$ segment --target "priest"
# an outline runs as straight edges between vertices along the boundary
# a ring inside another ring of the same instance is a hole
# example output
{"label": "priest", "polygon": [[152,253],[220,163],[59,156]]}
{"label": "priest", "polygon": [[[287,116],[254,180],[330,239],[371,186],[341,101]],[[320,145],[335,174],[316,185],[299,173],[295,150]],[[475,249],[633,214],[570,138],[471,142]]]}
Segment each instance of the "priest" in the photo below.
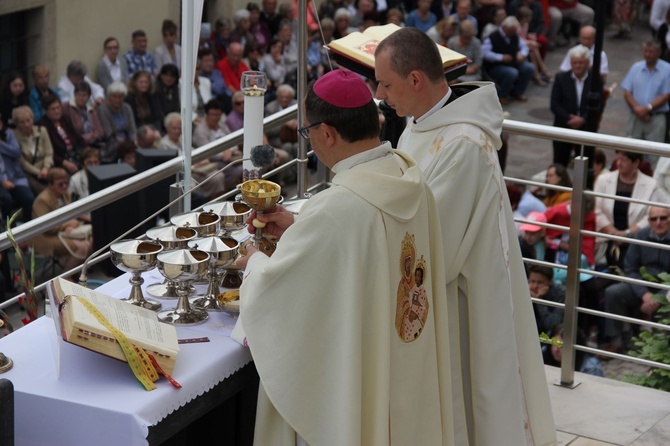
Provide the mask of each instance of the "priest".
{"label": "priest", "polygon": [[240,290],[241,312],[232,337],[250,348],[260,379],[255,435],[255,445],[455,445],[452,405],[447,305],[443,276],[444,269],[441,237],[435,202],[414,159],[379,140],[380,125],[377,108],[370,91],[357,74],[343,70],[333,70],[310,86],[304,104],[306,126],[298,130],[302,137],[309,139],[319,159],[335,173],[331,187],[308,200],[296,218],[279,206],[271,212],[253,216],[267,233],[280,237],[271,258],[249,246],[246,256],[236,261],[246,274]]}
{"label": "priest", "polygon": [[502,112],[494,84],[487,82],[460,83],[449,88],[436,46],[425,34],[406,27],[385,38],[375,50],[375,72],[378,83],[377,96],[410,121],[399,140],[398,149],[407,151],[417,160],[435,196],[440,215],[446,267],[442,275],[450,301],[458,296],[458,306],[449,307],[450,333],[453,349],[458,355],[453,361],[462,377],[461,398],[455,397],[454,402],[464,401],[466,418],[456,423],[459,444],[482,445],[550,445],[557,441],[534,316],[511,208],[497,154],[501,146]]}

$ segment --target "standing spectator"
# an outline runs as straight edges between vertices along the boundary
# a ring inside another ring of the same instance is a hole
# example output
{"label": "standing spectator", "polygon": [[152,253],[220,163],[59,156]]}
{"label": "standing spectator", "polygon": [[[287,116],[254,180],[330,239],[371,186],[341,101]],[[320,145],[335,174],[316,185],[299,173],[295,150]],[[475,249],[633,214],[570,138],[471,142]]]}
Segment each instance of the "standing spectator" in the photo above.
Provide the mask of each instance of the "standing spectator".
{"label": "standing spectator", "polygon": [[33,81],[34,85],[31,89],[29,95],[29,103],[34,115],[34,121],[37,122],[44,116],[45,112],[42,102],[44,98],[51,95],[58,96],[58,93],[53,89],[49,87],[49,82],[50,72],[44,65],[37,65],[33,70]]}
{"label": "standing spectator", "polygon": [[233,93],[240,90],[241,75],[245,71],[249,71],[249,67],[242,61],[243,51],[243,46],[238,42],[232,42],[229,47],[226,58],[217,63],[216,67],[221,73],[225,83],[229,90]]}
{"label": "standing spectator", "polygon": [[34,195],[38,195],[47,185],[46,179],[48,171],[53,165],[53,149],[46,129],[42,126],[34,125],[34,115],[32,109],[27,106],[19,106],[12,112],[12,119],[16,126],[16,136],[20,147],[22,156],[18,162],[26,175],[30,187]]}
{"label": "standing spectator", "polygon": [[[464,436],[466,429],[482,445],[518,445],[526,443],[530,431],[537,444],[551,444],[557,440],[527,284],[510,205],[507,199],[502,172],[496,152],[501,146],[502,112],[493,83],[448,86],[435,42],[416,28],[404,27],[382,40],[375,52],[375,75],[378,82],[377,97],[391,105],[400,117],[413,117],[399,140],[398,149],[404,150],[424,166],[423,173],[438,203],[446,265],[443,279],[450,297],[468,305],[454,310],[466,326],[450,325],[453,334],[462,340],[457,346],[461,360],[459,372],[464,378],[465,387],[456,388],[465,398],[468,419],[473,420],[472,426],[461,425],[458,432]],[[479,280],[482,271],[487,271],[487,280]],[[455,444],[468,444],[466,439]],[[467,199],[460,193],[467,190]]]}
{"label": "standing spectator", "polygon": [[467,65],[465,74],[459,77],[456,81],[463,82],[478,81],[482,79],[481,72],[481,68],[483,60],[481,49],[481,42],[476,36],[476,29],[474,23],[468,20],[464,20],[459,25],[459,34],[450,38],[447,44],[448,47],[466,56],[472,62]]}
{"label": "standing spectator", "polygon": [[85,147],[81,153],[81,161],[82,169],[71,176],[68,188],[72,201],[75,201],[87,197],[89,193],[88,175],[87,171],[91,167],[100,165],[100,154],[99,150],[91,147]]}
{"label": "standing spectator", "polygon": [[267,22],[261,20],[261,13],[259,5],[253,2],[249,2],[246,7],[250,14],[249,19],[250,26],[249,30],[253,36],[259,47],[261,55],[267,51],[268,45],[272,36]]}
{"label": "standing spectator", "polygon": [[82,81],[75,85],[74,94],[73,98],[67,103],[63,103],[63,111],[65,118],[69,120],[77,134],[82,138],[86,146],[99,147],[104,143],[104,132],[98,114],[97,108],[90,103],[91,91],[90,85],[86,81]]}
{"label": "standing spectator", "polygon": [[478,20],[471,14],[472,8],[472,4],[471,0],[458,0],[456,4],[456,11],[449,16],[452,17],[456,20],[458,24],[462,23],[465,20],[470,20],[475,26],[475,34],[478,34],[479,30]]}
{"label": "standing spectator", "polygon": [[200,65],[200,76],[207,78],[210,82],[212,96],[221,102],[227,112],[229,112],[231,108],[231,98],[232,94],[225,82],[220,71],[214,67],[216,65],[214,54],[210,49],[204,48],[198,52],[198,57]]}
{"label": "standing spectator", "polygon": [[[617,169],[611,172],[603,173],[598,176],[594,186],[594,192],[648,201],[658,201],[660,196],[656,181],[638,170],[643,156],[638,153],[617,151]],[[643,204],[596,197],[596,230],[605,234],[614,235],[621,237],[631,237],[641,229],[648,226],[647,216],[648,206]],[[629,244],[600,238],[596,240],[596,265],[623,267],[625,253]]]}
{"label": "standing spectator", "polygon": [[83,62],[74,60],[70,62],[66,68],[66,72],[60,79],[58,83],[58,91],[61,102],[66,103],[70,101],[74,96],[75,85],[83,81],[89,84],[92,93],[90,97],[91,103],[95,106],[104,101],[104,90],[102,86],[92,81],[87,75],[87,69]]}
{"label": "standing spectator", "polygon": [[128,87],[128,93],[125,98],[125,102],[131,106],[136,128],[148,124],[152,125],[156,128],[160,128],[161,122],[161,117],[156,98],[153,94],[152,76],[148,71],[142,70],[137,70],[132,75]]}
{"label": "standing spectator", "polygon": [[[533,264],[528,267],[529,275],[528,283],[531,297],[557,303],[565,303],[565,290],[563,286],[553,283],[554,270],[550,267]],[[553,327],[558,324],[563,322],[564,314],[565,309],[541,304],[535,303],[533,304],[538,331],[538,334],[544,333],[549,334]]]}
{"label": "standing spectator", "polygon": [[525,103],[528,99],[524,94],[529,82],[535,72],[535,67],[527,60],[529,49],[525,42],[520,38],[518,33],[520,25],[516,17],[506,17],[499,30],[491,34],[484,42],[482,46],[484,65],[490,77],[494,79],[499,88],[500,101],[502,105],[508,104],[510,96]]}
{"label": "standing spectator", "polygon": [[77,133],[69,120],[65,118],[61,101],[57,96],[49,96],[43,101],[46,112],[45,116],[38,123],[45,127],[49,136],[53,150],[55,166],[62,167],[68,171],[68,173],[73,174],[79,170],[80,152],[85,145],[83,138]]}
{"label": "standing spectator", "polygon": [[640,0],[615,0],[614,2],[612,15],[614,24],[618,30],[616,34],[613,36],[614,38],[631,39],[632,37],[631,32],[637,18],[640,7]]}
{"label": "standing spectator", "polygon": [[153,103],[155,103],[157,114],[162,124],[164,117],[173,112],[180,112],[179,71],[175,65],[169,63],[162,66],[155,84]]}
{"label": "standing spectator", "polygon": [[[651,297],[655,294],[665,293],[667,291],[651,286],[622,282],[611,286],[605,290],[605,308],[607,312],[621,316],[642,317],[650,319],[661,305]],[[670,272],[670,251],[660,248],[631,244],[625,256],[623,270],[626,277],[645,281],[640,270],[644,266],[648,274],[655,277],[662,273]],[[635,240],[659,243],[663,245],[670,245],[670,210],[665,208],[653,206],[649,208],[647,221],[649,226],[642,229],[633,236]],[[623,353],[625,348],[625,344],[622,338],[623,330],[623,322],[607,318],[605,324],[606,329],[605,334],[610,343],[604,349],[612,352]]]}
{"label": "standing spectator", "polygon": [[131,43],[132,47],[124,56],[128,69],[129,76],[140,70],[148,71],[152,76],[156,76],[158,74],[158,70],[155,59],[151,53],[147,51],[148,41],[146,34],[143,30],[137,30],[132,33],[132,39]]}
{"label": "standing spectator", "polygon": [[107,88],[107,100],[99,107],[99,115],[105,136],[105,144],[101,150],[101,161],[106,164],[118,162],[118,154],[117,147],[120,142],[127,141],[135,141],[137,129],[136,127],[132,109],[124,100],[127,93],[127,89],[126,85],[120,82],[114,82]]}
{"label": "standing spectator", "polygon": [[[579,130],[585,129],[589,114],[587,96],[591,86],[591,78],[589,74],[591,52],[586,46],[579,45],[570,50],[570,58],[571,70],[566,72],[560,72],[556,75],[554,84],[552,89],[550,106],[554,117],[554,126]],[[573,158],[572,152],[579,153],[579,146],[571,143],[553,140],[553,162],[567,166]]]}
{"label": "standing spectator", "polygon": [[[437,23],[437,18],[430,10],[431,0],[418,0],[416,9],[412,10],[406,17],[404,26],[417,28],[424,32],[426,32]],[[467,0],[468,4],[469,0]]]}
{"label": "standing spectator", "polygon": [[29,221],[32,215],[32,208],[34,197],[25,174],[21,167],[20,162],[22,156],[22,152],[16,137],[11,129],[7,128],[0,122],[0,208],[3,215],[7,218],[11,216],[13,209],[17,206],[21,207],[22,213],[19,220],[24,222]]}
{"label": "standing spectator", "polygon": [[653,0],[650,13],[649,19],[649,23],[655,35],[658,40],[662,40],[660,35],[658,33],[661,26],[665,23],[667,23],[666,17],[670,9],[670,0]]}
{"label": "standing spectator", "polygon": [[[581,28],[579,34],[579,44],[589,49],[590,51],[589,67],[592,65],[595,48],[595,41],[596,29],[592,26],[588,25]],[[600,74],[604,84],[605,83],[609,72],[608,60],[605,51],[601,51]],[[568,50],[562,63],[561,62],[560,70],[565,72],[571,70],[570,50]]]}
{"label": "standing spectator", "polygon": [[[650,141],[665,142],[666,134],[666,115],[669,111],[668,102],[670,98],[670,63],[660,60],[661,51],[660,42],[653,40],[648,40],[643,45],[643,52],[644,60],[635,63],[630,69],[621,85],[625,100],[632,112],[627,125],[626,134],[631,137]],[[647,160],[655,167],[657,156],[647,156]]]}
{"label": "standing spectator", "polygon": [[230,34],[232,29],[231,20],[225,17],[221,17],[215,21],[215,29],[212,33],[212,41],[213,51],[218,61],[225,59],[227,54],[228,48],[231,42]]}
{"label": "standing spectator", "polygon": [[163,39],[163,43],[155,48],[153,56],[156,64],[156,70],[159,72],[162,66],[166,64],[174,64],[180,71],[181,67],[181,46],[176,43],[177,33],[177,25],[171,20],[167,19],[163,21],[161,30]]}
{"label": "standing spectator", "polygon": [[669,34],[670,26],[670,7],[666,14],[664,22],[660,25],[657,34],[657,39],[660,42],[662,51],[661,59],[667,61],[665,62],[670,62],[670,32]]}
{"label": "standing spectator", "polygon": [[98,63],[96,69],[96,78],[99,84],[106,90],[112,82],[117,82],[127,83],[129,79],[128,68],[125,57],[119,57],[120,45],[117,39],[113,37],[108,37],[104,42],[103,48],[105,54]]}
{"label": "standing spectator", "polygon": [[22,74],[17,71],[11,71],[3,77],[0,87],[0,117],[4,128],[15,128],[14,123],[12,121],[12,112],[14,108],[29,104],[28,97],[28,91],[27,86]]}
{"label": "standing spectator", "polygon": [[593,9],[581,3],[577,0],[549,0],[549,6],[548,10],[549,18],[549,28],[547,37],[550,50],[557,44],[556,40],[560,29],[564,19],[573,20],[579,23],[580,28],[589,25],[593,25],[594,13]]}

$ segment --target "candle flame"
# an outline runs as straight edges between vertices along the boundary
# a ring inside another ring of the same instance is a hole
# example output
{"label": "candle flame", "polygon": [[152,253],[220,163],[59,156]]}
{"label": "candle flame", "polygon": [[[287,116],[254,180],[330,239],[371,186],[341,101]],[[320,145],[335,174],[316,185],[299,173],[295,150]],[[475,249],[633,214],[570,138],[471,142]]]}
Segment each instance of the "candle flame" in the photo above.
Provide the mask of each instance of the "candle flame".
{"label": "candle flame", "polygon": [[259,89],[258,88],[258,87],[255,83],[253,86],[254,91],[255,90]]}

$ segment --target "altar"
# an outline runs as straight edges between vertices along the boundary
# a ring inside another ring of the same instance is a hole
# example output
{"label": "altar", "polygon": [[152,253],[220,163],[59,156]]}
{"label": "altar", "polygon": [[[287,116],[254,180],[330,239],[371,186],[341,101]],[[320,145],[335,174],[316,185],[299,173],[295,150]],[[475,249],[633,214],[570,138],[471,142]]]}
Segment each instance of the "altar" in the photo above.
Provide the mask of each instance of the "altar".
{"label": "altar", "polygon": [[[252,444],[258,378],[249,351],[228,337],[236,321],[224,312],[211,312],[204,324],[176,328],[179,340],[209,339],[205,342],[182,342],[172,377],[183,387],[177,390],[163,378],[156,382],[157,389],[147,392],[133,375],[127,364],[64,342],[58,337],[53,320],[46,315],[0,340],[0,351],[13,360],[13,368],[0,376],[13,382],[15,403],[15,441],[20,446],[46,445],[53,446],[156,445],[199,444],[196,438],[216,438],[223,444]],[[95,290],[117,298],[127,297],[130,291],[129,274],[124,274]],[[154,270],[143,274],[143,288],[163,280],[160,274]],[[165,309],[176,306],[176,299],[160,299]],[[58,377],[58,358],[60,358],[60,377]]]}

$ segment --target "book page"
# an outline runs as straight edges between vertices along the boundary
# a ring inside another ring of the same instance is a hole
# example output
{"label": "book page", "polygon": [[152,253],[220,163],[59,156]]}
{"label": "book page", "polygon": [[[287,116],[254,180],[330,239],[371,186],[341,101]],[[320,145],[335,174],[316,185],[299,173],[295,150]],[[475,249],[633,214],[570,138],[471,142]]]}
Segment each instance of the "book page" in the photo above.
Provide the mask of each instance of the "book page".
{"label": "book page", "polygon": [[[125,334],[130,340],[161,349],[168,353],[176,354],[179,350],[176,330],[174,326],[160,322],[157,317],[155,312],[139,307],[62,279],[58,279],[57,288],[62,292],[61,299],[67,295],[82,297],[90,301],[105,317],[111,324]],[[73,297],[67,303],[71,308],[74,319],[73,323],[79,327],[95,332],[110,333],[77,299]]]}

